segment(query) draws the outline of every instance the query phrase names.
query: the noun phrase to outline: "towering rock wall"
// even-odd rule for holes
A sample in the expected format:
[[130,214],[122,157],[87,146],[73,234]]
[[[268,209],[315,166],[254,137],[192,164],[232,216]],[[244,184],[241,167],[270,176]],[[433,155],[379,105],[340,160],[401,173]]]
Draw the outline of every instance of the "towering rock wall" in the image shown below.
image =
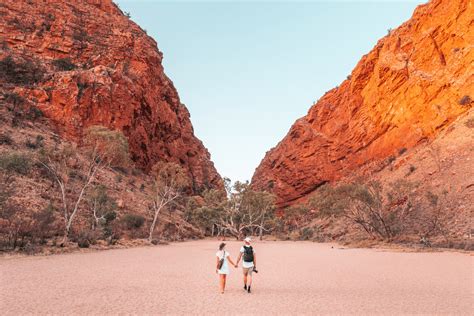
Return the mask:
[[[71,1],[35,0],[23,1],[5,0],[0,5],[0,53],[1,67],[0,82],[2,86],[31,100],[53,121],[63,136],[79,142],[86,127],[98,124],[123,131],[129,141],[132,160],[147,171],[157,160],[175,161],[187,169],[192,179],[195,191],[210,187],[222,187],[222,182],[212,162],[208,151],[194,135],[189,112],[181,102],[172,81],[165,75],[162,64],[162,54],[157,47],[157,43],[132,21],[110,0],[77,0]],[[24,76],[15,77],[23,71]]]
[[343,178],[367,163],[389,157],[403,148],[410,148],[431,140],[442,130],[458,117],[464,114],[473,106],[474,89],[474,4],[471,0],[433,0],[427,4],[419,6],[409,20],[379,41],[373,49],[361,59],[349,77],[338,87],[328,92],[311,108],[306,116],[297,120],[283,140],[274,148],[269,151],[256,170],[252,180],[253,186],[260,189],[270,189],[277,195],[280,206],[284,206],[306,196],[323,184]]

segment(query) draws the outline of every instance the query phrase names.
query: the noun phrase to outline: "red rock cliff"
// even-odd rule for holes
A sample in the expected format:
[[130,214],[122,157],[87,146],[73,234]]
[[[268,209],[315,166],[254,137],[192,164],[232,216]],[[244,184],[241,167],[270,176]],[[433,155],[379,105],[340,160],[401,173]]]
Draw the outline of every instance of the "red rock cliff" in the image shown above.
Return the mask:
[[10,56],[8,62],[14,66],[19,64],[29,74],[22,79],[8,78],[0,84],[9,86],[16,92],[37,102],[37,106],[53,121],[64,136],[78,141],[86,127],[98,124],[122,130],[129,140],[132,159],[141,167],[147,169],[160,159],[179,163],[188,169],[196,191],[208,187],[222,187],[222,183],[206,148],[194,135],[189,112],[181,102],[171,80],[165,75],[162,64],[162,53],[157,49],[157,44],[146,32],[124,15],[118,7],[109,0],[42,1],[38,0],[22,1],[5,0],[0,5],[0,57],[3,61]]
[[410,148],[422,142],[431,140],[447,125],[472,107],[474,95],[474,3],[469,0],[435,0],[417,8],[411,19],[382,39],[377,44],[357,65],[350,76],[338,87],[328,92],[311,108],[306,116],[296,121],[284,139],[274,148],[268,152],[253,176],[252,183],[258,189],[272,189],[277,196],[280,206],[285,206],[311,193],[322,184],[340,179],[368,162],[384,158],[396,153],[402,148]]

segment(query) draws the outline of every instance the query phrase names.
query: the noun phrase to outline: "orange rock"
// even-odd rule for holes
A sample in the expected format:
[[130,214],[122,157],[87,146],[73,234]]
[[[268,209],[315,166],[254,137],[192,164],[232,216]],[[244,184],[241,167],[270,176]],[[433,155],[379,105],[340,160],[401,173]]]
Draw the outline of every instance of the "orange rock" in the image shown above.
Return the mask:
[[0,7],[0,34],[1,42],[0,59],[11,56],[15,59],[28,60],[39,66],[44,75],[38,83],[23,85],[22,94],[32,100],[55,124],[63,136],[80,142],[85,128],[98,124],[123,131],[129,141],[132,160],[147,171],[158,160],[174,161],[187,169],[193,182],[193,188],[196,192],[209,187],[224,188],[221,179],[210,159],[210,154],[193,132],[189,112],[181,102],[171,80],[165,75],[162,64],[162,54],[157,47],[157,43],[132,21],[110,0],[44,1],[27,1],[5,0]]
[[257,188],[271,190],[277,195],[279,206],[288,205],[306,196],[323,184],[343,178],[363,165],[398,153],[401,148],[410,148],[425,141],[429,141],[454,120],[473,106],[474,88],[474,30],[472,23],[474,8],[467,0],[434,1],[419,6],[410,19],[378,42],[371,52],[362,57],[349,78],[338,87],[328,92],[311,108],[306,116],[296,121],[284,139],[274,148],[268,152],[252,177],[252,185]]

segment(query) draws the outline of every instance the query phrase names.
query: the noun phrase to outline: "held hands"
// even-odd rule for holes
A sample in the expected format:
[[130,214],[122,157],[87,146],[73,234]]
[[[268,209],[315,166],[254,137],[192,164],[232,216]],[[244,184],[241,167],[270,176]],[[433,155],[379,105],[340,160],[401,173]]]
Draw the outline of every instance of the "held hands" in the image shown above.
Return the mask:
[[237,268],[238,268],[238,264],[235,264],[234,267]]

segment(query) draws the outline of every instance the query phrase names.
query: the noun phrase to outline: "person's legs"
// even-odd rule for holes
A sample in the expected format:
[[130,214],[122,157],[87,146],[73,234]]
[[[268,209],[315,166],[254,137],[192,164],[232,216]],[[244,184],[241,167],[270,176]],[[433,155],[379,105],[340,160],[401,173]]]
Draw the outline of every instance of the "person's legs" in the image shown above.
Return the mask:
[[247,290],[247,282],[248,268],[243,268],[243,275],[244,285],[244,289]]
[[253,267],[252,267],[248,269],[247,281],[246,285],[247,283],[247,289],[250,294],[251,289],[250,291],[250,289],[252,284],[252,277]]
[[226,275],[224,274],[219,274],[219,278],[220,292],[223,293],[224,293],[225,285],[225,279]]

